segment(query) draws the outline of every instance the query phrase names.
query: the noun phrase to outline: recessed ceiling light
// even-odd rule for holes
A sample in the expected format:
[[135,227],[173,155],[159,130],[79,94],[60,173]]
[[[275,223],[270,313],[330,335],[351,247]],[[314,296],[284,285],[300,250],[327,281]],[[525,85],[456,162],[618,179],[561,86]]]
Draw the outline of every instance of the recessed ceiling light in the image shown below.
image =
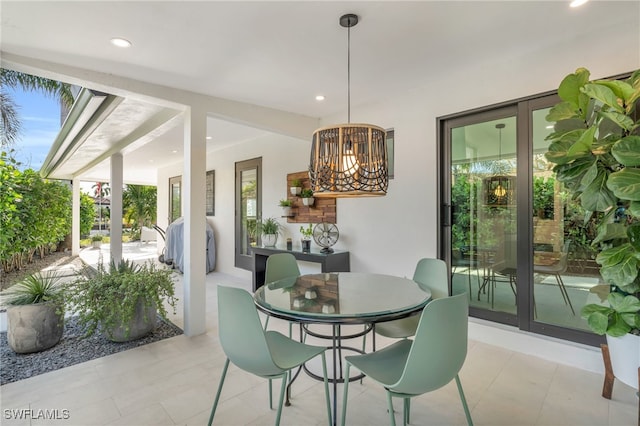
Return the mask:
[[590,0],[572,0],[569,6],[573,8],[581,6],[588,2]]
[[315,97],[316,101],[321,101],[325,100],[325,96],[323,95],[318,95]]
[[178,152],[177,150],[172,150],[172,154],[173,152],[174,154]]
[[206,140],[210,140],[213,138],[210,136],[206,136]]
[[554,127],[554,125],[549,125],[544,128],[548,129],[553,129]]
[[131,42],[123,38],[117,38],[117,37],[111,39],[111,43],[115,46],[125,48],[129,47],[133,44]]

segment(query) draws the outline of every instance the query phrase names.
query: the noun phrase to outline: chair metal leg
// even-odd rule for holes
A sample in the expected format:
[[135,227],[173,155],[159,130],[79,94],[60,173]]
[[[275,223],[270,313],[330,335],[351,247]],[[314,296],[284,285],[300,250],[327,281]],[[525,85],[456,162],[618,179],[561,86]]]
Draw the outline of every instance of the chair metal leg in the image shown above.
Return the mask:
[[569,297],[567,290],[561,277],[560,274],[556,274],[556,279],[560,288],[560,290],[566,303],[568,304],[571,310],[573,315],[575,316],[575,312]]
[[466,399],[464,393],[458,374],[456,374],[455,378],[457,386],[462,403],[467,421],[468,426],[473,426],[473,422],[471,417]]
[[395,419],[394,411],[392,401],[392,396],[389,390],[385,391],[387,392],[388,409],[390,417],[390,425],[392,426],[396,426]]
[[349,383],[350,371],[351,364],[348,361],[346,364],[345,375],[343,395],[342,413],[341,420],[341,426],[345,426],[347,406],[347,399]]
[[410,423],[410,398],[404,398],[404,417],[403,415],[404,420],[403,422],[404,426],[405,426]]
[[215,414],[224,382],[228,368],[230,362],[228,358],[227,358],[224,365],[219,385],[217,391],[212,410],[209,417],[208,426],[212,426],[213,419]]
[[288,373],[287,375],[286,371],[282,378],[282,382],[281,387],[277,413],[275,425],[279,426],[280,422],[282,409],[283,405],[285,392],[287,383]]
[[273,409],[272,402],[272,379],[268,379],[269,385],[269,405],[270,409]]
[[[332,421],[330,401],[330,396],[328,382],[328,377],[326,363],[326,357],[324,352],[322,352],[321,355],[323,371],[324,378],[325,396],[327,408],[328,422],[329,426],[332,426]],[[346,395],[346,388],[345,393]]]

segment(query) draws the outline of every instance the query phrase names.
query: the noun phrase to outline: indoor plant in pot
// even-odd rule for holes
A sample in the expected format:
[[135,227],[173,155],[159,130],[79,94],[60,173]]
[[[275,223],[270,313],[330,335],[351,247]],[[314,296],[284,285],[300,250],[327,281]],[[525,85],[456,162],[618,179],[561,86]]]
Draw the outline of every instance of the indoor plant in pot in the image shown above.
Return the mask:
[[291,183],[290,189],[290,193],[296,196],[301,193],[302,188],[302,184],[300,179],[293,179]]
[[302,251],[306,253],[310,253],[311,240],[313,233],[312,226],[313,225],[309,224],[306,228],[303,226],[300,227],[300,232],[302,235]]
[[165,303],[175,309],[176,300],[174,293],[173,271],[167,268],[156,266],[152,261],[139,266],[131,261],[124,260],[116,265],[112,260],[108,269],[100,261],[96,271],[86,272],[71,285],[67,300],[69,307],[78,315],[79,323],[87,328],[87,335],[91,335],[99,330],[110,340],[120,342],[138,339],[155,329],[158,314],[165,320],[167,313]]
[[283,216],[287,217],[292,215],[291,214],[292,201],[288,199],[281,199],[279,202],[279,206],[282,207],[283,211]]
[[2,293],[2,305],[7,305],[7,339],[9,347],[17,353],[29,353],[42,351],[56,345],[62,337],[64,325],[64,297],[65,289],[61,281],[61,276],[53,271],[48,272],[38,272],[13,285]]
[[[636,71],[626,80],[612,80],[589,81],[589,71],[582,67],[561,82],[558,93],[562,101],[553,107],[547,117],[548,121],[555,122],[554,131],[547,139],[551,141],[546,158],[553,163],[557,178],[580,202],[589,215],[586,219],[596,218],[598,235],[592,244],[598,245],[597,262],[608,293],[606,304],[588,304],[581,311],[593,332],[601,335],[606,334],[614,374],[617,378],[638,389],[638,369],[640,362],[640,210],[640,112],[638,108],[640,97],[640,70]],[[629,349],[618,350],[618,344],[631,344]],[[619,361],[619,355],[630,357]]]
[[311,206],[313,205],[315,200],[313,196],[313,191],[310,189],[303,189],[301,192],[300,196],[305,206]]
[[263,246],[268,247],[273,247],[276,245],[279,232],[280,232],[280,223],[274,218],[268,218],[258,223],[260,233],[262,237],[262,242]]

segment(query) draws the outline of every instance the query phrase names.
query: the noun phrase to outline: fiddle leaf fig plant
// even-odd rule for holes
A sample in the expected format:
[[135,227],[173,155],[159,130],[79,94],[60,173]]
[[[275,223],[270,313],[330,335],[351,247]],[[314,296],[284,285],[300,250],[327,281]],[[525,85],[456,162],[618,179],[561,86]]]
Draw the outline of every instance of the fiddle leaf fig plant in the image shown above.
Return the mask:
[[619,336],[629,333],[640,334],[640,190],[640,97],[640,70],[636,70],[627,80],[602,80],[590,81],[590,71],[580,67],[576,72],[565,77],[558,88],[558,94],[562,101],[552,108],[546,118],[550,122],[554,122],[554,132],[547,137],[550,143],[546,158],[553,163],[556,176],[582,205],[589,215],[597,218],[598,234],[592,243],[598,245],[599,253],[596,258],[602,278],[610,287],[608,306],[593,304],[583,307],[582,315],[595,333]]

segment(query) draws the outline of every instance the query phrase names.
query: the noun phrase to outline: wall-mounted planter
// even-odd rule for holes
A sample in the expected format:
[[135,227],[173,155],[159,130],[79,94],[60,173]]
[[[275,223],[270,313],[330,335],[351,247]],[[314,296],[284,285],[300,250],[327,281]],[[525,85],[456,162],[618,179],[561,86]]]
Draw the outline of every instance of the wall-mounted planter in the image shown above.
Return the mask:
[[305,206],[311,206],[314,204],[315,198],[313,197],[310,197],[306,198],[302,198],[302,201]]
[[290,186],[290,191],[292,195],[296,196],[300,194],[302,190],[302,187],[296,187],[292,186],[291,188]]

